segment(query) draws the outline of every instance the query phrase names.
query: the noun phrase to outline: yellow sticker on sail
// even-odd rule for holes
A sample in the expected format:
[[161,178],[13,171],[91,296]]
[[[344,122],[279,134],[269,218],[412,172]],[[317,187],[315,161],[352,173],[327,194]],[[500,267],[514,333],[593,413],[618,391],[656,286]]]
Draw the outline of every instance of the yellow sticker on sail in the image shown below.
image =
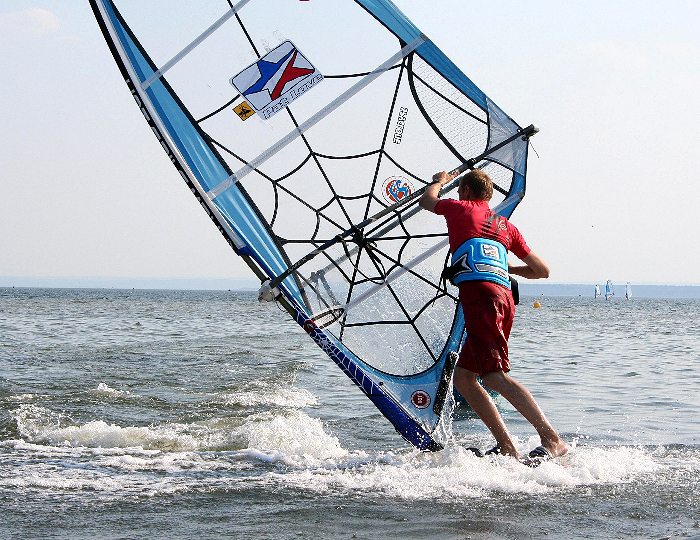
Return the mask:
[[245,100],[238,105],[233,108],[233,111],[244,121],[256,113],[249,104]]

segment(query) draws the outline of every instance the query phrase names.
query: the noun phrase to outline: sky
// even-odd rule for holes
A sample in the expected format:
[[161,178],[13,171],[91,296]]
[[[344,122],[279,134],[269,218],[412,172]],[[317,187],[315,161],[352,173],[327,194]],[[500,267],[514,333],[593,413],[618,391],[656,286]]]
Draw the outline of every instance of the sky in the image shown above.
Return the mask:
[[[544,1],[394,0],[397,4],[480,88],[522,125],[537,124],[542,131],[531,141],[538,155],[529,153],[527,196],[512,218],[534,250],[551,265],[551,282],[593,283],[606,281],[641,283],[700,284],[700,220],[696,208],[700,200],[699,156],[700,84],[700,2],[693,0],[660,2],[623,0],[579,2]],[[2,144],[0,148],[0,286],[8,276],[35,278],[124,278],[249,279],[252,274],[226,243],[190,193],[136,109],[86,1],[3,1],[0,5],[0,101],[2,105]]]

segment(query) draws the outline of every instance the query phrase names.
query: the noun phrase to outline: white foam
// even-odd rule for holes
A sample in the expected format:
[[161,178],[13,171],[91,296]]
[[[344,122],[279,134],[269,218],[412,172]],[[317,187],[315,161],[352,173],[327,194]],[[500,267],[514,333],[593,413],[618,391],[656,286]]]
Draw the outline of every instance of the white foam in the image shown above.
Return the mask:
[[101,463],[81,464],[72,462],[68,468],[64,463],[59,466],[51,462],[27,464],[15,468],[0,476],[0,486],[18,491],[25,490],[39,490],[53,492],[90,491],[90,497],[104,499],[121,499],[126,496],[151,497],[161,495],[170,495],[183,492],[194,492],[209,489],[221,480],[215,478],[208,480],[206,487],[190,478],[178,476],[155,476],[151,474],[133,473],[116,475],[108,468],[100,467]]
[[95,447],[96,448],[84,447],[60,446],[52,446],[44,444],[28,442],[22,439],[8,440],[0,442],[0,447],[12,448],[12,449],[39,457],[56,458],[63,458],[87,456],[119,456],[123,455],[140,456],[155,456],[163,453],[159,450],[147,449],[140,447],[109,448]]
[[175,424],[167,426],[145,427],[123,427],[98,420],[81,425],[61,428],[45,429],[38,440],[43,440],[51,444],[60,444],[73,446],[102,447],[131,447],[154,448],[165,450],[197,449],[202,445],[198,437],[185,432],[182,426]]
[[302,490],[325,493],[330,492],[349,494],[365,493],[373,497],[377,495],[409,500],[453,499],[457,501],[467,498],[497,496],[503,493],[543,494],[570,487],[609,483],[628,483],[641,475],[654,473],[661,467],[647,451],[625,447],[604,449],[598,448],[581,448],[573,450],[570,456],[542,464],[536,468],[530,468],[508,457],[495,457],[479,458],[465,448],[453,446],[433,455],[414,452],[403,455],[391,454],[389,459],[374,462],[354,463],[351,455],[345,464],[338,463],[334,468],[310,468],[278,474],[280,481]]
[[268,405],[280,407],[297,408],[311,407],[318,405],[318,400],[312,393],[305,389],[276,386],[278,387],[263,386],[265,387],[232,393],[227,393],[220,396],[216,401],[225,406],[241,406],[250,407],[262,405]]
[[30,394],[29,393],[25,394],[14,394],[7,397],[7,399],[11,400],[12,401],[25,402],[32,401],[38,398],[38,396],[34,394]]
[[118,390],[113,388],[109,386],[104,382],[100,382],[96,389],[91,389],[89,392],[92,394],[100,396],[117,397],[135,397],[135,394],[125,390]]
[[560,459],[560,465],[556,462],[546,463],[541,466],[545,470],[556,467],[564,470],[575,485],[587,484],[616,483],[629,482],[641,475],[655,473],[664,467],[647,451],[641,448],[620,446],[608,448],[590,447],[578,447],[568,455]]
[[341,459],[347,456],[347,450],[343,449],[337,437],[327,434],[320,419],[314,418],[300,411],[294,410],[276,414],[266,413],[251,416],[239,429],[240,434],[246,438],[249,454],[271,461],[283,461],[289,464],[300,466]]
[[77,490],[88,489],[98,491],[114,491],[122,487],[121,482],[114,478],[82,469],[61,469],[59,474],[55,466],[48,464],[27,464],[16,470],[14,475],[0,477],[0,485],[17,489],[26,488],[39,488],[55,490]]
[[[158,426],[122,427],[98,419],[76,426],[53,411],[33,405],[22,405],[13,413],[22,439],[0,443],[42,460],[41,466],[20,465],[3,479],[1,484],[21,488],[40,487],[71,490],[91,489],[124,493],[161,493],[198,490],[201,482],[195,472],[227,471],[214,479],[228,488],[241,482],[290,487],[313,493],[335,493],[412,500],[452,499],[456,501],[477,497],[495,497],[505,493],[542,494],[579,486],[633,482],[640,476],[656,474],[665,468],[678,466],[682,460],[671,451],[626,447],[573,446],[570,454],[531,469],[508,457],[479,458],[460,445],[452,445],[437,453],[424,453],[416,451],[369,453],[344,449],[336,436],[328,432],[322,421],[296,409],[263,412],[240,419],[223,418],[195,424],[170,423]],[[152,486],[151,472],[177,474],[167,479],[158,478],[161,485]],[[686,460],[682,466],[700,469],[700,459]],[[284,465],[273,472],[259,462]],[[120,471],[116,478],[99,476],[105,471]],[[520,447],[529,448],[533,441],[519,442]],[[244,477],[235,473],[243,469],[249,471]],[[73,463],[69,468],[59,464]]]
[[336,437],[327,433],[321,421],[295,409],[261,413],[248,416],[244,419],[216,419],[194,424],[170,423],[152,426],[121,426],[96,419],[83,424],[76,424],[56,413],[44,408],[33,405],[22,405],[12,413],[17,424],[19,434],[26,443],[44,447],[98,449],[101,454],[122,450],[140,455],[145,451],[178,452],[202,452],[231,451],[238,452],[245,458],[302,466],[341,459],[348,454]]
[[115,448],[135,448],[180,451],[190,451],[216,449],[227,446],[226,434],[221,430],[212,429],[205,425],[172,423],[159,426],[131,426],[123,427],[100,420],[91,421],[81,425],[73,425],[60,415],[47,409],[32,405],[22,405],[12,413],[16,421],[20,436],[26,441],[57,446]]

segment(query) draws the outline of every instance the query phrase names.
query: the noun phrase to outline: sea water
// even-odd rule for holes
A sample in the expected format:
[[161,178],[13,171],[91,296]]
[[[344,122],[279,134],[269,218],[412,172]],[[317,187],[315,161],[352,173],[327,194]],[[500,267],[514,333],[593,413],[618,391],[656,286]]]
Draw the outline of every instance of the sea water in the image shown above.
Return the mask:
[[[511,336],[512,375],[529,387],[552,422],[573,447],[569,455],[532,469],[504,457],[476,458],[466,446],[490,447],[494,441],[470,412],[457,409],[452,419],[453,438],[444,452],[422,453],[407,445],[361,393],[275,304],[259,305],[253,293],[131,290],[25,289],[0,289],[0,538],[400,538],[423,539],[504,538],[700,538],[700,336],[696,323],[700,300],[543,298],[538,310],[524,297]],[[497,403],[522,452],[539,444],[533,429],[506,402]]]

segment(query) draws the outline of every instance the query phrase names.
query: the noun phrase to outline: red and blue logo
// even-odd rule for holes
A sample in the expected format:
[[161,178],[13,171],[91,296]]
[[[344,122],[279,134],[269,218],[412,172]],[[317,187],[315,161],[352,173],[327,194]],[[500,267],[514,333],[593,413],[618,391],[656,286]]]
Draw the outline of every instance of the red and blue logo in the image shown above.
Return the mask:
[[286,107],[292,102],[323,79],[322,75],[294,45],[291,41],[286,41],[266,54],[257,61],[230,79],[231,83],[240,94],[244,96],[253,109],[267,119]]
[[425,409],[430,405],[431,401],[430,395],[426,391],[422,390],[417,390],[412,393],[411,397],[411,401],[414,406],[419,409]]
[[403,177],[395,176],[390,177],[383,183],[382,194],[385,200],[391,204],[398,203],[413,193],[413,187],[409,180]]

